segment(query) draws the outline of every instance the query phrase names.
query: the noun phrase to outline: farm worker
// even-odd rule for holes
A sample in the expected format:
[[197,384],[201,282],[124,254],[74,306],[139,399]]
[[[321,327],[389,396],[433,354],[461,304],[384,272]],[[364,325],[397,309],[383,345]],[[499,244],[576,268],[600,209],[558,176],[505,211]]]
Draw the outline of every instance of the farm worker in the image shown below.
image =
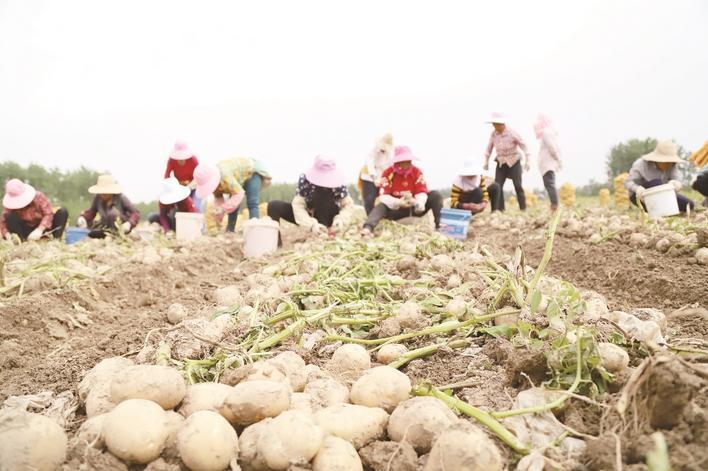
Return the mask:
[[676,144],[669,140],[658,142],[655,150],[641,157],[634,162],[624,183],[629,193],[630,201],[637,206],[637,200],[643,200],[646,189],[667,183],[672,185],[677,194],[677,200],[680,212],[685,212],[688,206],[693,210],[694,202],[686,196],[679,194],[683,186],[679,180],[679,174],[676,164],[682,161],[678,154]]
[[283,219],[306,229],[317,235],[326,235],[331,230],[332,234],[343,231],[351,219],[353,207],[353,202],[348,193],[345,176],[337,168],[336,161],[322,156],[317,156],[311,168],[299,177],[296,194],[292,202],[278,201],[270,201],[267,208],[267,213],[270,218],[276,221]]
[[429,192],[422,171],[411,162],[416,159],[408,146],[396,146],[392,166],[385,170],[382,176],[382,185],[379,198],[380,202],[367,217],[362,232],[363,237],[371,235],[377,224],[383,219],[396,220],[411,216],[421,217],[432,209],[434,217],[435,227],[439,228],[443,199],[442,195],[436,191]]
[[708,207],[708,168],[707,168],[697,175],[696,179],[692,185],[693,189],[698,192],[705,197],[703,203],[703,207]]
[[492,124],[494,128],[491,134],[485,154],[484,171],[489,169],[489,160],[493,150],[496,151],[496,163],[495,180],[500,187],[499,209],[504,211],[505,207],[503,192],[504,185],[507,178],[512,179],[518,201],[519,207],[523,212],[526,208],[526,200],[522,182],[522,175],[521,152],[524,156],[523,170],[528,171],[530,167],[530,154],[524,141],[518,133],[506,125],[506,118],[502,113],[494,112],[488,122]]
[[451,208],[467,210],[474,214],[483,212],[491,203],[491,211],[498,211],[499,187],[495,181],[488,182],[483,173],[481,166],[471,161],[466,161],[459,175],[453,183],[451,193]]
[[366,213],[368,216],[372,211],[381,186],[381,175],[391,164],[391,160],[393,152],[393,138],[391,134],[386,134],[377,140],[367,160],[366,164],[360,172],[358,184]]
[[163,180],[162,189],[159,198],[159,215],[153,215],[149,218],[151,223],[159,222],[162,228],[165,233],[176,230],[176,212],[199,212],[190,195],[190,189],[186,186],[181,185],[176,178],[173,176]]
[[43,237],[53,236],[56,240],[61,238],[68,218],[68,213],[66,209],[60,208],[54,211],[51,204],[45,195],[30,185],[17,179],[11,179],[6,183],[3,201],[3,212],[0,218],[0,234],[7,240],[12,240],[14,233],[23,241],[27,240],[36,241]]
[[556,173],[560,171],[562,167],[561,155],[558,143],[558,135],[549,117],[543,114],[539,114],[534,125],[534,130],[536,137],[540,142],[538,162],[544,185],[549,197],[551,204],[551,209],[555,211],[558,207],[559,198],[555,182]]
[[173,175],[181,185],[187,186],[193,189],[197,186],[193,183],[194,175],[194,171],[199,163],[197,158],[192,152],[185,141],[181,140],[177,140],[169,156],[163,179],[166,179]]
[[[129,233],[138,223],[140,219],[140,213],[128,198],[123,194],[120,186],[111,175],[99,175],[95,185],[89,187],[88,192],[95,196],[89,209],[85,210],[77,219],[77,226],[84,228],[89,227],[91,231],[88,237],[97,238],[105,238],[107,233],[117,233],[119,226],[122,233]],[[94,219],[99,216],[98,222]]]

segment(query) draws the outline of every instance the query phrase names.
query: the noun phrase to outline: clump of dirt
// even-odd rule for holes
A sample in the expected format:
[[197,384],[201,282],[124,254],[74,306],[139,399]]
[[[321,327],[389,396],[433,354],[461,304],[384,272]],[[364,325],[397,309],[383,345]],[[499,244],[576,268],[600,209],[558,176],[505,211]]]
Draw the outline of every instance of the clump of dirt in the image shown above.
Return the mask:
[[689,308],[684,308],[674,311],[668,315],[668,320],[670,327],[674,334],[673,337],[683,337],[694,338],[708,341],[708,309],[700,307],[691,307]]
[[494,361],[501,364],[505,367],[509,384],[513,387],[519,387],[530,380],[534,385],[538,385],[547,379],[548,373],[548,369],[546,356],[543,350],[531,347],[527,348],[515,348],[508,340],[501,338],[496,338],[486,343],[483,348],[483,352]]
[[111,454],[92,447],[85,443],[75,439],[70,442],[67,458],[60,471],[129,471],[128,466],[123,461]]
[[684,418],[684,412],[693,398],[706,383],[700,377],[677,357],[660,357],[667,359],[657,363],[649,372],[640,395],[646,398],[647,412],[650,425],[654,428],[670,429],[680,423]]
[[408,442],[376,441],[359,450],[359,454],[362,460],[364,467],[367,471],[417,471],[418,467],[418,458],[416,452]]

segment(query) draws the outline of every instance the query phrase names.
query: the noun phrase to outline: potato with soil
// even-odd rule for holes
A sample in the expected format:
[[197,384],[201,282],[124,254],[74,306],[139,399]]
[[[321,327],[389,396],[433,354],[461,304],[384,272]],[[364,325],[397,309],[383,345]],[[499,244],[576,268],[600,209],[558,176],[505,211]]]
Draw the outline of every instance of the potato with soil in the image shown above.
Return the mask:
[[186,394],[178,411],[182,415],[186,418],[198,411],[208,410],[218,412],[227,397],[232,391],[233,387],[225,384],[217,383],[198,383],[187,386]]
[[68,440],[65,432],[55,421],[41,415],[18,410],[13,410],[0,413],[0,470],[12,471],[16,470],[55,471],[65,459],[67,451]]
[[222,307],[230,307],[242,304],[243,300],[239,287],[234,285],[229,285],[229,286],[218,288],[215,292],[215,299],[217,304]]
[[360,345],[354,344],[344,344],[336,349],[331,358],[326,365],[326,369],[336,374],[343,374],[345,375],[352,374],[356,375],[365,370],[370,368],[371,364],[369,355],[365,348]]
[[421,307],[416,302],[408,301],[401,305],[396,316],[396,319],[401,328],[405,329],[414,330],[428,326],[429,322],[428,318],[423,315]]
[[308,382],[303,392],[312,398],[312,404],[319,408],[329,407],[337,404],[349,402],[350,392],[347,386],[332,378],[325,377]]
[[376,441],[358,450],[358,452],[363,464],[369,469],[375,470],[398,471],[418,471],[418,456],[412,446],[406,442],[380,441]]
[[82,424],[77,433],[76,438],[82,442],[87,444],[97,449],[102,449],[105,444],[102,433],[103,424],[108,414],[101,414],[93,417],[89,418]]
[[285,351],[266,361],[267,363],[277,367],[288,379],[294,392],[302,392],[307,382],[307,374],[305,369],[306,365],[305,361],[297,353],[290,351]]
[[290,407],[290,389],[286,384],[274,381],[255,380],[242,382],[235,386],[225,400],[219,411],[231,424],[243,426],[249,425],[269,417],[275,417]]
[[381,347],[377,352],[377,356],[376,358],[378,362],[384,364],[388,364],[396,360],[405,354],[408,353],[408,349],[405,345],[392,343],[393,344],[387,344]]
[[212,411],[203,410],[194,413],[187,419],[178,434],[177,438],[179,455],[185,465],[192,471],[221,471],[227,468],[232,460],[238,455],[238,438],[235,430],[221,415]]
[[172,409],[182,401],[186,393],[186,383],[179,371],[170,367],[158,365],[135,365],[122,370],[112,379],[110,387],[111,399],[116,404],[128,399],[143,399],[157,403],[165,409]]
[[318,426],[311,415],[300,411],[286,411],[273,419],[268,421],[260,434],[257,444],[257,454],[262,457],[267,466],[274,471],[285,470],[292,466],[304,466],[308,464],[320,449],[325,436],[322,428]]
[[400,402],[408,399],[411,388],[411,383],[408,376],[394,368],[387,366],[381,366],[367,370],[353,385],[350,394],[350,399],[353,404],[361,405],[371,407],[379,407],[391,413]]
[[128,399],[117,405],[107,416],[103,424],[102,432],[107,448],[112,454],[129,463],[146,464],[158,458],[164,449],[170,431],[168,415],[162,407],[154,402],[143,399]]
[[313,471],[363,471],[362,463],[360,458],[352,444],[347,441],[337,437],[331,436],[327,436],[324,440],[320,449],[314,459],[312,465]]
[[502,471],[504,467],[500,452],[494,442],[477,427],[468,422],[460,420],[439,434],[429,454],[424,471],[468,470]]
[[265,420],[255,423],[245,428],[238,439],[239,447],[240,451],[238,457],[238,462],[243,471],[268,471],[268,467],[262,456],[258,454],[257,444],[263,431],[266,429],[266,425],[273,419],[265,419]]
[[608,371],[612,373],[620,373],[627,370],[629,363],[629,355],[624,349],[614,344],[607,342],[599,342],[597,346],[601,361],[600,360],[600,365]]
[[348,441],[357,449],[371,442],[384,437],[389,416],[383,409],[347,404],[340,404],[320,410],[315,413],[315,419],[318,425],[323,429],[326,434],[333,435]]
[[78,387],[78,397],[81,402],[85,403],[91,390],[97,385],[105,383],[109,383],[116,374],[126,368],[134,365],[133,361],[124,357],[111,357],[103,360],[94,366],[83,378]]
[[388,425],[388,434],[391,439],[399,442],[404,440],[411,444],[419,453],[427,453],[431,448],[434,441],[439,434],[458,420],[454,413],[440,400],[430,397],[417,397],[407,400],[398,405],[391,415]]
[[168,307],[166,315],[167,319],[170,324],[177,324],[187,318],[188,312],[186,308],[181,304],[177,303],[173,303]]

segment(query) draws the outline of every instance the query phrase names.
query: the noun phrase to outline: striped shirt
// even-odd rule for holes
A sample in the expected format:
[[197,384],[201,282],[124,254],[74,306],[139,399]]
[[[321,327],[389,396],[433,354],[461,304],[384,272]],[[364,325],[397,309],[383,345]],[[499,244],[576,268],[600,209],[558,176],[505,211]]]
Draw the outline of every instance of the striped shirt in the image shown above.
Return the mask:
[[479,176],[479,183],[470,183],[468,179],[463,179],[463,177],[458,177],[452,185],[451,198],[451,208],[458,208],[460,197],[466,193],[473,191],[478,187],[482,192],[482,202],[489,202],[490,199],[487,188],[486,176]]
[[506,126],[503,132],[499,133],[495,130],[491,134],[485,154],[487,160],[491,155],[493,150],[497,150],[495,160],[501,165],[505,164],[510,167],[516,164],[520,159],[521,155],[519,149],[528,157],[529,152],[525,143],[521,137],[517,132]]

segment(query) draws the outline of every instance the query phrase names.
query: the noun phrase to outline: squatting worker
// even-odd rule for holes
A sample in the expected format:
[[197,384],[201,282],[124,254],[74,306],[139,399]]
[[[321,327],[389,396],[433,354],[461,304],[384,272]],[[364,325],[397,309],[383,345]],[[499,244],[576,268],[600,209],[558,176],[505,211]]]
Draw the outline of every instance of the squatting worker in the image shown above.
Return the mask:
[[484,170],[489,170],[489,160],[493,150],[497,151],[495,158],[496,164],[495,179],[500,189],[499,209],[504,211],[505,207],[503,192],[504,185],[507,178],[512,179],[519,206],[522,211],[526,209],[526,200],[522,182],[522,165],[521,161],[522,153],[524,157],[523,170],[528,171],[530,167],[530,156],[526,144],[518,133],[506,125],[506,118],[502,113],[494,112],[488,122],[492,124],[494,129],[491,134],[485,154]]
[[428,191],[425,178],[421,170],[412,164],[416,158],[408,146],[396,146],[392,166],[385,170],[382,176],[382,185],[379,198],[380,203],[376,205],[365,221],[361,234],[365,237],[371,236],[375,227],[382,219],[397,220],[411,216],[420,217],[432,210],[436,229],[439,228],[443,199],[441,194],[436,191]]
[[694,201],[679,193],[683,186],[679,180],[680,176],[676,166],[681,160],[678,154],[676,143],[668,140],[658,142],[654,151],[643,156],[635,161],[630,170],[629,175],[625,181],[625,186],[628,190],[631,202],[637,206],[637,200],[643,201],[644,195],[647,189],[664,184],[671,184],[677,193],[677,203],[681,212],[685,212],[687,207],[694,208]]
[[198,210],[193,201],[190,195],[190,189],[186,186],[181,185],[179,181],[174,177],[170,177],[163,180],[162,190],[159,196],[159,214],[150,216],[149,223],[159,223],[165,233],[176,230],[176,213],[181,212],[196,213]]
[[697,176],[695,181],[693,182],[692,187],[695,191],[699,192],[704,197],[703,206],[708,208],[708,167],[701,172]]
[[140,213],[130,200],[123,194],[120,186],[111,175],[100,175],[95,185],[89,187],[88,192],[95,195],[90,208],[84,211],[77,219],[77,227],[90,228],[89,237],[96,238],[104,238],[108,234],[117,234],[119,229],[125,233],[130,233],[140,220]]
[[3,212],[0,218],[0,234],[7,240],[13,240],[13,234],[23,241],[37,241],[44,237],[61,238],[68,219],[67,209],[59,208],[55,211],[47,197],[42,192],[38,191],[32,186],[17,179],[11,179],[6,183],[3,201]]
[[281,201],[270,201],[267,208],[268,217],[276,221],[283,219],[306,229],[317,235],[332,234],[343,231],[352,217],[353,203],[346,186],[347,179],[337,168],[336,161],[322,156],[317,156],[311,168],[299,177],[296,194],[291,202]]
[[491,212],[499,210],[499,187],[495,181],[488,182],[487,176],[484,176],[481,166],[471,161],[466,161],[458,176],[453,183],[451,191],[451,208],[458,209],[467,210],[474,214],[481,213],[489,206],[491,206]]
[[369,215],[373,209],[382,183],[381,178],[382,173],[391,165],[391,160],[394,148],[393,143],[393,136],[390,134],[386,134],[378,139],[367,160],[365,165],[360,171],[358,184],[360,191],[366,214]]
[[174,176],[181,185],[186,186],[193,190],[197,187],[194,181],[194,171],[199,164],[198,159],[190,149],[187,143],[183,140],[177,140],[169,156],[164,174],[164,179]]

